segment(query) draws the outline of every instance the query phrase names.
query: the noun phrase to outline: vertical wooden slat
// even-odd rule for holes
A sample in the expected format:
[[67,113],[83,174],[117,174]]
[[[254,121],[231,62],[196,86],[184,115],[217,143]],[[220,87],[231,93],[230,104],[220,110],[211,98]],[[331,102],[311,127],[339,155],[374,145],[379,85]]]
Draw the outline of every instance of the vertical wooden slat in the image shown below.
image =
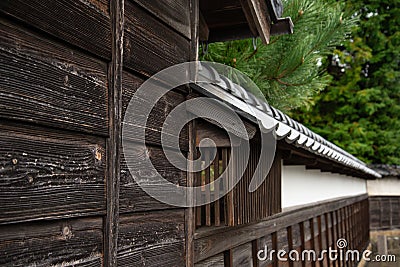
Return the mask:
[[233,256],[232,249],[228,249],[230,250],[224,251],[224,266],[227,267],[234,267],[233,264]]
[[[289,252],[293,250],[293,239],[292,226],[288,226],[286,230],[287,230],[287,234],[288,246]],[[293,261],[288,257],[288,259],[289,267],[293,267],[294,265]]]
[[[315,251],[315,239],[314,222],[314,218],[310,218],[312,219],[309,219],[310,230],[311,236],[311,249]],[[314,267],[316,266],[316,264],[314,260],[313,262],[312,260],[311,265]]]
[[[334,212],[330,212],[331,228],[331,240],[332,238],[331,243],[332,249],[335,249],[335,244],[337,237],[335,235],[335,225],[334,216]],[[336,261],[332,261],[332,266],[335,267],[336,267]]]
[[[196,226],[198,227],[202,225],[202,220],[201,213],[202,207],[200,206],[198,206],[195,208],[196,212]],[[198,172],[194,174],[196,186],[199,187],[202,185],[201,180],[201,172]],[[202,194],[201,192],[200,194]]]
[[[339,225],[339,221],[338,210],[335,210],[333,214],[334,214],[335,222],[335,238],[333,242],[334,242],[335,249],[337,249],[337,247],[336,243],[339,238],[340,238]],[[339,260],[337,262],[336,260],[337,266],[341,266],[341,264]]]
[[[227,222],[228,226],[233,226],[235,225],[234,216],[234,206],[233,191],[235,190],[232,190],[227,193],[226,197],[227,209]],[[227,179],[228,185],[230,187],[233,182],[233,178],[235,174],[235,172],[234,168],[230,168]],[[232,155],[228,149],[227,149],[226,148],[227,156],[225,157],[226,161],[225,166],[228,166],[228,158],[231,157],[230,161],[232,159],[234,163],[236,159],[232,158],[234,154],[233,152]]]
[[[338,212],[340,220],[340,238],[345,238],[344,225],[343,208],[342,208],[338,210]],[[341,261],[342,266],[346,266],[346,264],[342,256]]]
[[[300,222],[302,223],[299,223],[300,231],[301,247],[301,252],[305,250],[305,235],[304,222]],[[305,267],[306,265],[306,264],[305,260],[302,260],[302,267]]]
[[[211,206],[209,203],[211,200],[211,193],[210,189],[205,189],[205,192],[206,200],[208,204],[205,205],[205,212],[206,226],[211,226]],[[205,184],[206,186],[210,184],[210,169],[211,165],[205,169]],[[210,150],[208,149],[206,149],[204,153],[205,153],[205,164],[206,166],[210,164]]]
[[[215,182],[214,189],[214,196],[218,196],[220,191],[220,181],[217,181],[218,178],[220,174],[219,169],[220,171],[219,163],[220,149],[217,149],[217,152],[216,157],[214,161],[214,184]],[[220,199],[216,200],[214,204],[215,222],[215,226],[220,226]]]
[[271,168],[268,179],[268,187],[270,190],[268,192],[268,205],[267,216],[270,216],[272,214],[273,202],[273,184],[274,170],[275,172],[274,168]]
[[[328,221],[329,214],[327,213],[324,214],[325,224],[325,241],[326,239],[325,246],[326,244],[325,249],[328,249],[330,247],[329,234],[330,229],[329,228],[329,219]],[[331,264],[329,257],[325,257],[327,258],[327,265],[328,267],[332,265]]]
[[251,242],[252,246],[252,257],[253,265],[254,267],[258,267],[258,258],[257,254],[259,250],[258,241],[258,239],[256,239]]
[[[228,162],[228,152],[226,148],[222,148],[221,152],[222,154],[222,171],[223,173],[226,169],[226,166]],[[225,225],[228,225],[229,220],[228,219],[228,195],[229,193],[225,195],[223,199],[224,203],[224,215]],[[229,186],[229,174],[228,172],[226,177],[225,175],[223,182],[223,187],[225,191],[228,186]]]
[[[273,232],[271,235],[272,245],[272,249],[276,251],[278,250],[278,237],[277,232]],[[279,264],[276,253],[275,252],[273,259],[270,260],[273,260],[273,267],[278,267],[279,265]]]
[[[244,204],[244,200],[243,191],[244,183],[243,179],[239,179],[239,182],[235,188],[234,193],[235,210],[235,214],[236,216],[235,220],[235,224],[238,225],[242,224],[244,209],[245,208],[240,208],[239,204]],[[235,163],[234,165],[236,169],[236,175],[241,172],[241,157],[235,157],[233,158]]]
[[[317,219],[318,235],[318,246],[317,255],[319,256],[322,250],[322,227],[321,216],[318,216]],[[319,265],[322,266],[323,266],[323,261],[321,261],[323,260],[319,261]]]
[[277,190],[278,194],[276,195],[278,196],[277,201],[277,209],[276,213],[278,213],[282,211],[281,202],[282,204],[282,180],[281,176],[282,170],[281,154],[282,153],[278,152],[275,157],[276,170],[277,170],[276,176],[275,179],[276,179],[278,183]]
[[117,266],[117,249],[118,233],[119,211],[120,168],[121,142],[122,108],[122,76],[123,54],[124,15],[124,0],[116,0],[111,2],[110,8],[110,12],[112,24],[112,60],[109,66],[109,105],[108,109],[109,119],[109,137],[107,140],[107,193],[107,209],[105,227],[104,262],[105,266]]

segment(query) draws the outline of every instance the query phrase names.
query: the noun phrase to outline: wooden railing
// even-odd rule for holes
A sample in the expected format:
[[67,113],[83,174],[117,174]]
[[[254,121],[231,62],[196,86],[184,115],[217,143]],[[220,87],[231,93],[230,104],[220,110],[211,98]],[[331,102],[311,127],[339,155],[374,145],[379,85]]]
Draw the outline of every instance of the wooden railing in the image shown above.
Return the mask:
[[[199,229],[195,235],[195,251],[194,255],[195,261],[195,266],[315,266],[353,266],[357,263],[351,259],[347,261],[345,256],[336,260],[331,260],[325,255],[322,260],[316,260],[308,259],[296,261],[291,261],[286,253],[287,261],[279,260],[276,252],[272,258],[264,259],[264,253],[258,253],[267,246],[269,251],[273,250],[298,251],[300,256],[303,250],[314,250],[318,258],[320,252],[329,248],[345,252],[349,250],[357,250],[361,252],[366,246],[369,239],[369,212],[367,195],[359,195],[359,196],[337,199],[297,208],[280,213],[260,222],[233,227],[220,227]],[[343,249],[339,249],[336,241],[340,239],[345,239],[347,244]],[[292,258],[296,258],[296,254],[292,254]]]
[[383,230],[396,229],[400,229],[400,196],[369,196],[370,214],[370,226],[371,230]]

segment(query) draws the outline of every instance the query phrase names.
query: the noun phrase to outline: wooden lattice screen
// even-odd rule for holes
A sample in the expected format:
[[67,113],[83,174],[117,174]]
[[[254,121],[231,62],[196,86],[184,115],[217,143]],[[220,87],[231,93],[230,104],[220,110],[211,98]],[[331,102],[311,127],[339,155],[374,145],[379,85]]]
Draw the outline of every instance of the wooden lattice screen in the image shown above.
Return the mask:
[[[233,226],[258,221],[281,211],[281,167],[280,158],[276,155],[270,171],[263,183],[255,192],[249,193],[248,188],[259,159],[260,147],[257,143],[251,143],[248,163],[244,173],[238,184],[227,194],[223,197],[211,203],[196,208],[196,226],[218,226],[222,225],[229,226]],[[217,179],[224,171],[230,159],[230,147],[219,147],[215,158],[208,168],[196,174],[196,186],[203,186]],[[235,169],[227,175],[228,176],[211,186],[209,191],[202,187],[202,198],[206,200],[213,200],[213,194],[225,188],[235,174]],[[232,159],[236,168],[245,168],[246,164],[242,157]],[[210,161],[210,150],[205,149],[201,159],[205,163]]]

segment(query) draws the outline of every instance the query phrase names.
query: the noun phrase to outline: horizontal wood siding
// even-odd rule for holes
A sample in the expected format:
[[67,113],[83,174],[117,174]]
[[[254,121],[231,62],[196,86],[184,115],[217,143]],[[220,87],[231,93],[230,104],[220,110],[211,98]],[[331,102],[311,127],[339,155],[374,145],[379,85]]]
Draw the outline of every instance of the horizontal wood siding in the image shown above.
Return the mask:
[[370,226],[371,230],[379,230],[396,229],[400,229],[400,196],[371,196],[369,199],[370,222]]
[[161,22],[155,17],[149,14],[141,7],[129,0],[125,1],[125,17],[124,62],[124,67],[130,69],[147,76],[150,76],[163,69],[172,65],[188,61],[190,52],[190,41],[166,25]]
[[[188,92],[186,87],[170,92],[159,101],[148,119],[145,151],[138,146],[136,132],[128,135],[138,164],[130,175],[123,155],[118,155],[121,121],[130,99],[147,77],[167,67],[190,60],[191,25],[189,1],[165,1],[156,4],[151,1],[130,0],[115,2],[104,0],[49,0],[37,1],[5,0],[0,3],[0,142],[0,249],[0,266],[39,266],[185,266],[185,209],[178,209],[156,201],[139,188],[132,176],[149,179],[154,175],[142,166],[143,153],[148,153],[156,169],[169,181],[184,187],[187,183],[186,172],[177,169],[168,162],[162,151],[160,139],[162,125],[170,111],[185,100]],[[186,126],[180,134],[180,150],[186,155],[188,151],[188,130]],[[122,47],[119,39],[122,27],[124,35]]]
[[103,226],[102,217],[94,217],[92,218],[84,218],[64,220],[46,221],[8,225],[0,227],[0,266],[51,266],[55,265],[60,266],[102,266],[103,244]]
[[158,183],[152,183],[152,178],[155,178],[157,174],[153,171],[148,169],[144,163],[145,156],[148,155],[155,169],[169,182],[183,186],[186,185],[186,172],[178,169],[168,162],[160,147],[152,146],[148,146],[145,148],[135,143],[131,142],[129,145],[130,153],[134,159],[135,164],[132,164],[130,172],[126,164],[125,157],[121,159],[121,178],[120,201],[120,212],[128,212],[152,210],[161,209],[172,208],[172,207],[158,201],[150,196],[139,187],[132,176],[149,184],[162,191],[163,185]]
[[142,213],[138,213],[120,216],[118,244],[118,266],[185,266],[184,244],[185,240],[184,225],[184,210],[169,210],[165,211]]
[[168,25],[188,39],[192,38],[191,37],[190,18],[190,6],[189,8],[190,1],[184,0],[174,0],[154,1],[132,0],[136,3],[140,5],[148,11],[155,17],[160,19],[164,23]]
[[[177,136],[164,130],[163,129],[163,124],[169,113],[177,106],[185,101],[186,97],[181,93],[174,91],[170,91],[159,100],[154,106],[152,111],[148,117],[140,116],[140,109],[135,109],[135,114],[125,114],[125,113],[130,101],[144,81],[143,79],[138,77],[138,76],[127,71],[123,71],[122,88],[123,86],[122,113],[124,118],[124,122],[127,122],[131,130],[124,135],[125,140],[138,141],[142,142],[143,138],[140,134],[139,127],[132,121],[133,119],[146,121],[146,134],[145,138],[146,144],[158,146],[161,146],[161,132],[167,136],[163,143],[164,147],[174,148],[169,140]],[[180,149],[184,151],[188,151],[188,127],[184,127],[180,134]],[[138,99],[136,95],[135,102],[137,101],[144,104],[153,105],[146,99]],[[176,119],[179,123],[179,118]],[[161,88],[163,85],[159,84]],[[159,90],[165,90],[160,88],[159,88]],[[158,88],[154,88],[156,91]]]
[[109,11],[109,0],[32,0],[27,1],[21,0],[4,0],[0,2],[0,12],[22,21],[28,25],[34,27],[68,43],[86,50],[91,53],[102,57],[109,60],[111,59],[111,25]]
[[103,139],[53,130],[52,131],[42,128],[23,126],[16,124],[2,124],[0,126],[0,161],[1,165],[0,178],[0,224],[19,221],[67,217],[92,214],[105,214],[105,144]]
[[80,131],[96,134],[108,135],[107,103],[107,65],[99,61],[57,42],[52,41],[41,35],[16,25],[1,18],[0,23],[0,117],[28,122],[32,122],[43,125]]

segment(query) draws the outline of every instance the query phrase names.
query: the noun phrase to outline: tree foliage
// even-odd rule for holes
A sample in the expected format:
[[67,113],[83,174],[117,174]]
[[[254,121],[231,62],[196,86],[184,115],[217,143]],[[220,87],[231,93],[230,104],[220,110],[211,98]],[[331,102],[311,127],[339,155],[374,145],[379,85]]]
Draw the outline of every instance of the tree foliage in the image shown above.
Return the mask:
[[354,31],[352,39],[336,50],[336,56],[332,56],[329,68],[334,78],[332,85],[314,99],[314,107],[295,110],[292,115],[316,132],[339,145],[360,158],[368,162],[400,165],[400,124],[399,120],[400,108],[400,34],[399,30],[400,22],[400,1],[396,0],[348,0],[346,8],[354,10],[361,19],[359,27]]
[[325,88],[330,82],[330,77],[327,73],[322,63],[327,55],[331,54],[335,47],[342,44],[346,36],[350,33],[351,29],[355,24],[356,18],[351,18],[343,13],[344,5],[336,1],[322,0],[285,0],[284,4],[285,10],[284,16],[290,16],[294,24],[294,34],[277,36],[272,37],[269,45],[262,45],[260,40],[257,40],[257,47],[254,51],[253,40],[243,40],[210,44],[207,53],[200,59],[223,63],[236,68],[248,75],[264,93],[269,103],[278,108],[285,111],[301,106],[311,100],[314,95]]

